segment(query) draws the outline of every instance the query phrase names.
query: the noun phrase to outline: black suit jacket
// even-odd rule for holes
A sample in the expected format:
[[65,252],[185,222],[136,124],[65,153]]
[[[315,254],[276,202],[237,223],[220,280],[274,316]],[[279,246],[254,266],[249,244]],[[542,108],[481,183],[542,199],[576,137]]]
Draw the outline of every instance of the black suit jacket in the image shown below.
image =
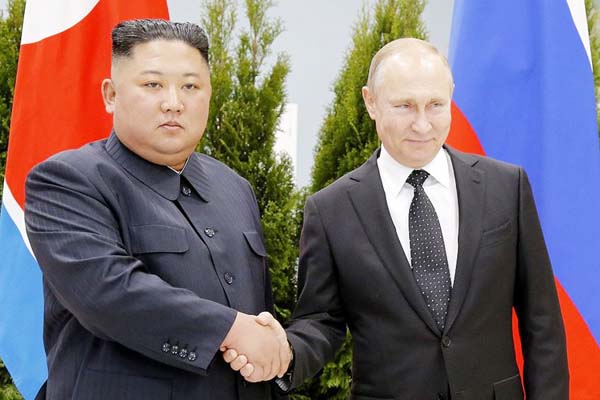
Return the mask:
[[272,299],[258,208],[250,185],[226,166],[205,155],[193,153],[184,169],[183,178],[168,168],[150,163],[125,148],[113,133],[109,139],[87,145],[77,150],[60,153],[34,168],[27,179],[25,217],[28,235],[35,255],[43,271],[45,296],[44,338],[49,372],[46,389],[38,398],[63,400],[152,399],[264,399],[271,397],[269,384],[246,384],[222,359],[218,348],[231,326],[237,310],[253,314],[272,309]]
[[306,200],[299,269],[299,301],[287,334],[295,350],[294,386],[316,373],[334,355],[345,335],[347,324],[353,336],[353,362],[351,398],[356,400],[397,399],[408,400],[443,399],[464,400],[523,399],[523,392],[514,352],[511,317],[513,306],[517,312],[525,357],[524,382],[528,400],[568,399],[568,375],[564,331],[552,272],[527,177],[522,169],[487,158],[461,153],[448,148],[454,168],[459,202],[459,244],[457,266],[445,330],[440,332],[418,288],[390,217],[376,162],[378,151],[364,164]]

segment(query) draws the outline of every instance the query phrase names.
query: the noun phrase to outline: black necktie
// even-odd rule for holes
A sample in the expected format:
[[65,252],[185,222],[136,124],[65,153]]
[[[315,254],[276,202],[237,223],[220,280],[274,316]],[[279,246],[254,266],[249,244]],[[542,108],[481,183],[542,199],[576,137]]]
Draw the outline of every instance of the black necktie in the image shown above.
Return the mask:
[[439,328],[443,331],[450,297],[451,284],[447,258],[441,229],[437,215],[434,208],[422,186],[429,175],[425,170],[414,170],[407,179],[407,183],[414,187],[414,196],[409,208],[409,233],[412,269],[417,283]]

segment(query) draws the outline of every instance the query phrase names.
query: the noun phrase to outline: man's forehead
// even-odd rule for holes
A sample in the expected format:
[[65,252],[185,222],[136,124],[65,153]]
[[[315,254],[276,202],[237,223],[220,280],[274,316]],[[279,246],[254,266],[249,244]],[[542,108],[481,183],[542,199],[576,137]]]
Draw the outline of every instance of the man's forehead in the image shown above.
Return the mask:
[[452,89],[453,83],[452,75],[448,65],[445,63],[443,58],[437,54],[427,51],[409,49],[408,51],[396,52],[381,60],[380,64],[375,73],[374,85],[374,89],[391,80],[401,79],[402,80],[416,78],[422,73],[433,76],[440,76],[445,75]]
[[389,55],[381,61],[379,68],[383,70],[389,69],[390,70],[406,69],[410,71],[416,68],[422,68],[431,69],[439,67],[445,67],[444,63],[441,57],[433,53],[424,51],[419,49],[406,49],[406,51],[398,51]]

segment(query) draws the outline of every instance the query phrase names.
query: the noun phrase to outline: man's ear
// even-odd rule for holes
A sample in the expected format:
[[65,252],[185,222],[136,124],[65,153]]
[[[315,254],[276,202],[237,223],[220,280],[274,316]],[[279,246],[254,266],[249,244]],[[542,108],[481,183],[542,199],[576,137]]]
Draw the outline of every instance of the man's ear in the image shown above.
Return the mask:
[[374,96],[372,90],[367,86],[363,86],[362,89],[362,96],[367,110],[371,119],[375,120],[376,113],[375,112],[376,109]]
[[107,78],[102,81],[101,87],[102,97],[104,102],[106,113],[113,114],[115,109],[115,105],[116,91],[112,79]]

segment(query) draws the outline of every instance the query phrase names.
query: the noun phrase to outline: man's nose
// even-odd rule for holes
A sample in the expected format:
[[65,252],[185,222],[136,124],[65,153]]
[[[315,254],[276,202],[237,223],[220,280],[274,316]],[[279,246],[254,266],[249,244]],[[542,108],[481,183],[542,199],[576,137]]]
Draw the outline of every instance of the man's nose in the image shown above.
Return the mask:
[[166,94],[166,96],[161,104],[161,110],[164,112],[174,112],[179,113],[183,111],[184,106],[182,101],[177,90],[171,87]]
[[432,127],[432,126],[426,113],[424,110],[421,110],[417,112],[415,119],[412,126],[414,131],[418,133],[426,133],[430,131]]

